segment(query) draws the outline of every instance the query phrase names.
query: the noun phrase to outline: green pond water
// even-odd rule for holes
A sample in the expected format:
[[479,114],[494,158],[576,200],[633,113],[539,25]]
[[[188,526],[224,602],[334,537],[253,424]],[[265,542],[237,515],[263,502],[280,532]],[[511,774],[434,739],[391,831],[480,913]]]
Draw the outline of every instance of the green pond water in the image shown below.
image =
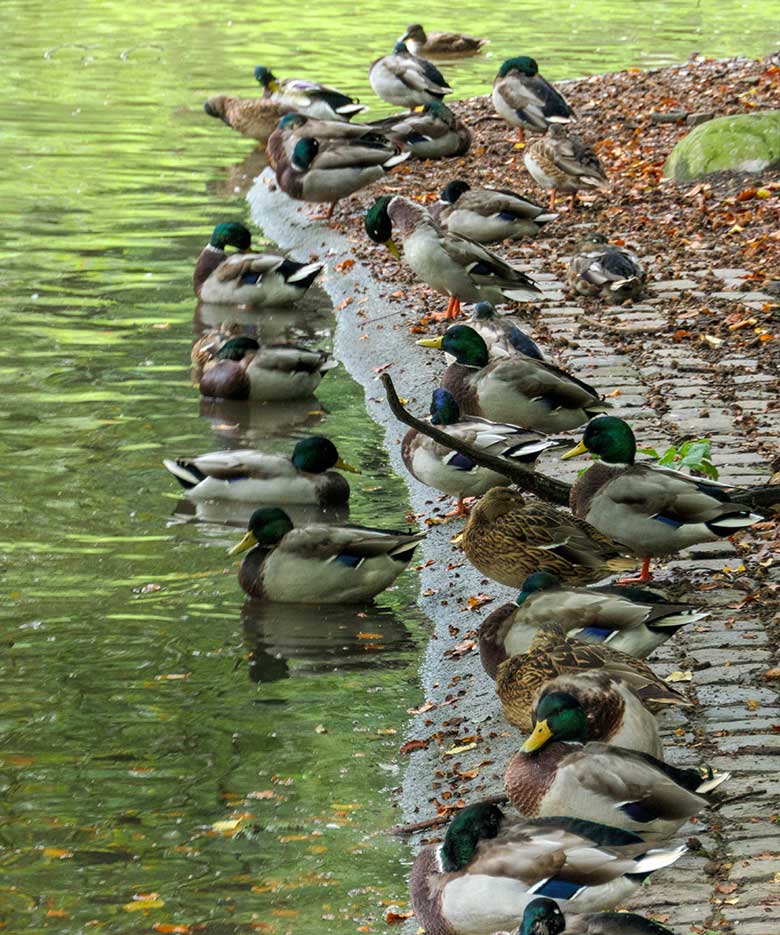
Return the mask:
[[[408,573],[372,607],[310,611],[246,604],[226,552],[238,528],[188,519],[161,457],[250,444],[286,452],[301,433],[315,429],[337,439],[342,456],[364,468],[353,484],[352,522],[401,526],[407,509],[403,483],[389,473],[378,430],[364,415],[361,391],[342,370],[328,375],[315,403],[273,410],[202,405],[190,381],[188,345],[199,324],[190,282],[193,261],[217,220],[248,215],[243,193],[260,163],[251,146],[202,113],[202,98],[218,91],[253,95],[252,66],[264,62],[279,73],[327,79],[387,111],[370,96],[365,69],[412,20],[491,36],[490,54],[447,71],[458,97],[485,91],[502,57],[530,52],[551,77],[684,60],[693,49],[712,55],[761,54],[776,46],[780,29],[770,3],[479,2],[375,5],[311,2],[295,10],[265,4],[5,1],[3,5],[0,224],[0,448],[2,452],[2,636],[0,692],[0,920],[6,932],[382,932],[387,905],[405,902],[409,851],[380,831],[395,822],[391,790],[401,782],[399,747],[407,708],[420,701],[415,672],[427,628],[415,606],[415,576]],[[264,323],[268,332],[328,346],[334,318],[314,299],[302,310]]]

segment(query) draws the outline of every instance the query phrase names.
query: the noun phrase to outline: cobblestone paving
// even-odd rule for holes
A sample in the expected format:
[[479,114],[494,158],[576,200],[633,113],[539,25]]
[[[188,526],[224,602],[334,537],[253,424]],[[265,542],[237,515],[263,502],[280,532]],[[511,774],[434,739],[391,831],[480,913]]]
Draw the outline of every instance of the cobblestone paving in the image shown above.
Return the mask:
[[[682,685],[695,707],[663,714],[661,724],[669,762],[680,765],[704,762],[733,773],[723,790],[725,802],[680,830],[680,840],[689,839],[689,851],[672,869],[656,874],[626,908],[641,909],[666,922],[676,933],[780,934],[780,850],[774,817],[780,815],[778,682],[765,677],[777,665],[777,635],[780,619],[777,602],[750,600],[761,572],[764,582],[780,581],[780,565],[757,570],[726,541],[694,549],[659,569],[657,584],[674,588],[675,595],[706,605],[712,616],[678,633],[649,659],[662,674],[690,669],[693,680]],[[675,299],[684,290],[699,291],[710,306],[732,309],[737,301],[765,303],[770,297],[743,291],[739,270],[720,270],[721,294],[699,290],[701,272],[693,268],[684,280],[653,283],[648,299],[631,307],[598,309],[567,300],[555,275],[535,273],[546,293],[529,330],[568,367],[606,393],[621,392],[610,400],[635,429],[641,446],[663,447],[682,434],[710,436],[721,479],[746,484],[768,481],[770,460],[777,456],[777,374],[763,372],[754,359],[725,355],[716,363],[668,340],[676,325]],[[504,764],[523,738],[503,720],[492,683],[482,671],[473,642],[475,628],[486,613],[516,594],[479,576],[450,541],[459,526],[433,526],[421,551],[421,602],[432,622],[432,634],[421,673],[424,708],[413,716],[405,739],[425,743],[409,755],[404,785],[398,792],[404,822],[431,818],[439,809],[501,792]],[[403,431],[388,412],[376,372],[388,369],[413,412],[424,413],[445,362],[441,356],[413,347],[414,289],[399,288],[398,268],[389,263],[370,276],[363,267],[328,274],[325,284],[340,312],[337,355],[365,387],[369,412],[387,427],[387,446],[401,475],[399,444]],[[353,257],[359,234],[322,236],[290,212],[271,186],[260,184],[250,199],[267,233],[287,248],[319,253],[330,267]],[[429,489],[409,479],[411,501],[419,516],[429,516],[450,506]],[[538,470],[571,479],[580,465],[543,458]],[[481,595],[493,602],[471,611],[467,598]],[[415,844],[438,839],[434,829],[416,836]],[[528,269],[549,269],[549,263],[532,261]]]

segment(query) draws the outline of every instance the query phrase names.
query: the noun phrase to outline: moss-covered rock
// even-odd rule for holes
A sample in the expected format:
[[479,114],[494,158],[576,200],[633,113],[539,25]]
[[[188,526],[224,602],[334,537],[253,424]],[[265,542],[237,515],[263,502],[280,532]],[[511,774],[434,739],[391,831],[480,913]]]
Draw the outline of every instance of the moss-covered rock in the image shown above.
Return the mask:
[[717,118],[694,128],[690,133],[679,141],[666,161],[664,175],[679,181],[688,181],[707,174],[723,170],[734,170],[746,172],[759,172],[770,166],[780,165],[780,109]]

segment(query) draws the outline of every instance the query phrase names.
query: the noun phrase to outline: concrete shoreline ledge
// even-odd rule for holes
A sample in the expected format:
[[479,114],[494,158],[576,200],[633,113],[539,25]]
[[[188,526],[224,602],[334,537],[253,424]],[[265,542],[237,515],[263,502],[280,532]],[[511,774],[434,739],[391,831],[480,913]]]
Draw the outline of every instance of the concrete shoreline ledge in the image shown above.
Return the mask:
[[[659,919],[679,934],[776,935],[780,845],[772,816],[780,811],[778,695],[765,673],[777,666],[778,603],[771,584],[780,580],[780,568],[756,569],[726,541],[696,549],[665,565],[658,585],[675,585],[676,596],[706,604],[712,616],[680,633],[649,658],[663,676],[675,670],[693,670],[693,681],[683,684],[695,707],[664,714],[660,722],[668,761],[678,766],[706,762],[734,773],[723,794],[735,800],[685,826],[675,840],[691,843],[688,855],[637,893],[630,906]],[[652,274],[655,262],[671,279],[651,281],[648,299],[629,306],[604,308],[566,298],[560,276],[560,254],[545,252],[551,241],[542,239],[543,257],[523,245],[498,244],[496,252],[533,274],[545,292],[527,329],[565,365],[612,398],[615,410],[637,429],[641,445],[663,446],[679,435],[711,436],[722,480],[745,484],[766,482],[780,424],[776,371],[755,351],[726,346],[716,358],[701,344],[671,342],[681,310],[706,303],[716,309],[756,309],[772,297],[759,291],[746,292],[741,269],[714,269],[712,259],[693,252],[690,259],[667,261],[656,242],[645,254]],[[482,671],[472,633],[487,613],[516,594],[481,577],[449,542],[461,523],[432,526],[420,550],[420,605],[431,621],[431,636],[419,671],[424,703],[410,721],[403,741],[417,741],[406,760],[398,823],[432,819],[441,808],[502,792],[503,768],[522,737],[504,721],[492,682]],[[377,373],[387,370],[414,413],[425,413],[444,364],[442,355],[413,346],[418,334],[412,332],[426,301],[401,266],[366,239],[360,207],[382,192],[371,190],[337,210],[338,231],[308,218],[306,209],[277,190],[272,172],[265,170],[248,195],[255,223],[294,258],[315,256],[327,266],[321,282],[336,308],[335,354],[365,390],[367,411],[385,430],[385,441],[394,470],[407,481],[413,513],[430,517],[438,495],[409,476],[401,463],[399,442],[406,429],[390,414]],[[429,171],[423,163],[407,177],[390,176],[384,190],[405,191],[414,183],[436,192],[442,174],[455,178],[473,170],[461,160]],[[538,470],[570,480],[582,465],[542,456]],[[577,226],[604,222],[587,210],[566,220],[565,239]],[[457,102],[457,108],[485,112],[478,100]],[[745,561],[749,570],[723,573]],[[413,845],[426,839],[425,833],[410,840]],[[759,537],[749,555],[765,544]],[[482,172],[481,184],[495,184]]]

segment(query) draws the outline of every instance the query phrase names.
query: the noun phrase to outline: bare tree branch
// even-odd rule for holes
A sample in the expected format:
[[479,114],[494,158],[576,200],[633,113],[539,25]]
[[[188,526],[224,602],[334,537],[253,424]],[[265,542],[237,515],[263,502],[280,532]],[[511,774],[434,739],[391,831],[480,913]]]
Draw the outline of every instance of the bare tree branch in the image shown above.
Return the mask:
[[505,475],[521,490],[532,494],[543,500],[559,505],[568,505],[571,486],[566,483],[530,470],[522,464],[501,456],[492,455],[463,442],[429,423],[419,419],[409,413],[401,403],[389,374],[383,372],[381,379],[391,411],[399,421],[430,437],[440,444],[467,456],[479,465]]

